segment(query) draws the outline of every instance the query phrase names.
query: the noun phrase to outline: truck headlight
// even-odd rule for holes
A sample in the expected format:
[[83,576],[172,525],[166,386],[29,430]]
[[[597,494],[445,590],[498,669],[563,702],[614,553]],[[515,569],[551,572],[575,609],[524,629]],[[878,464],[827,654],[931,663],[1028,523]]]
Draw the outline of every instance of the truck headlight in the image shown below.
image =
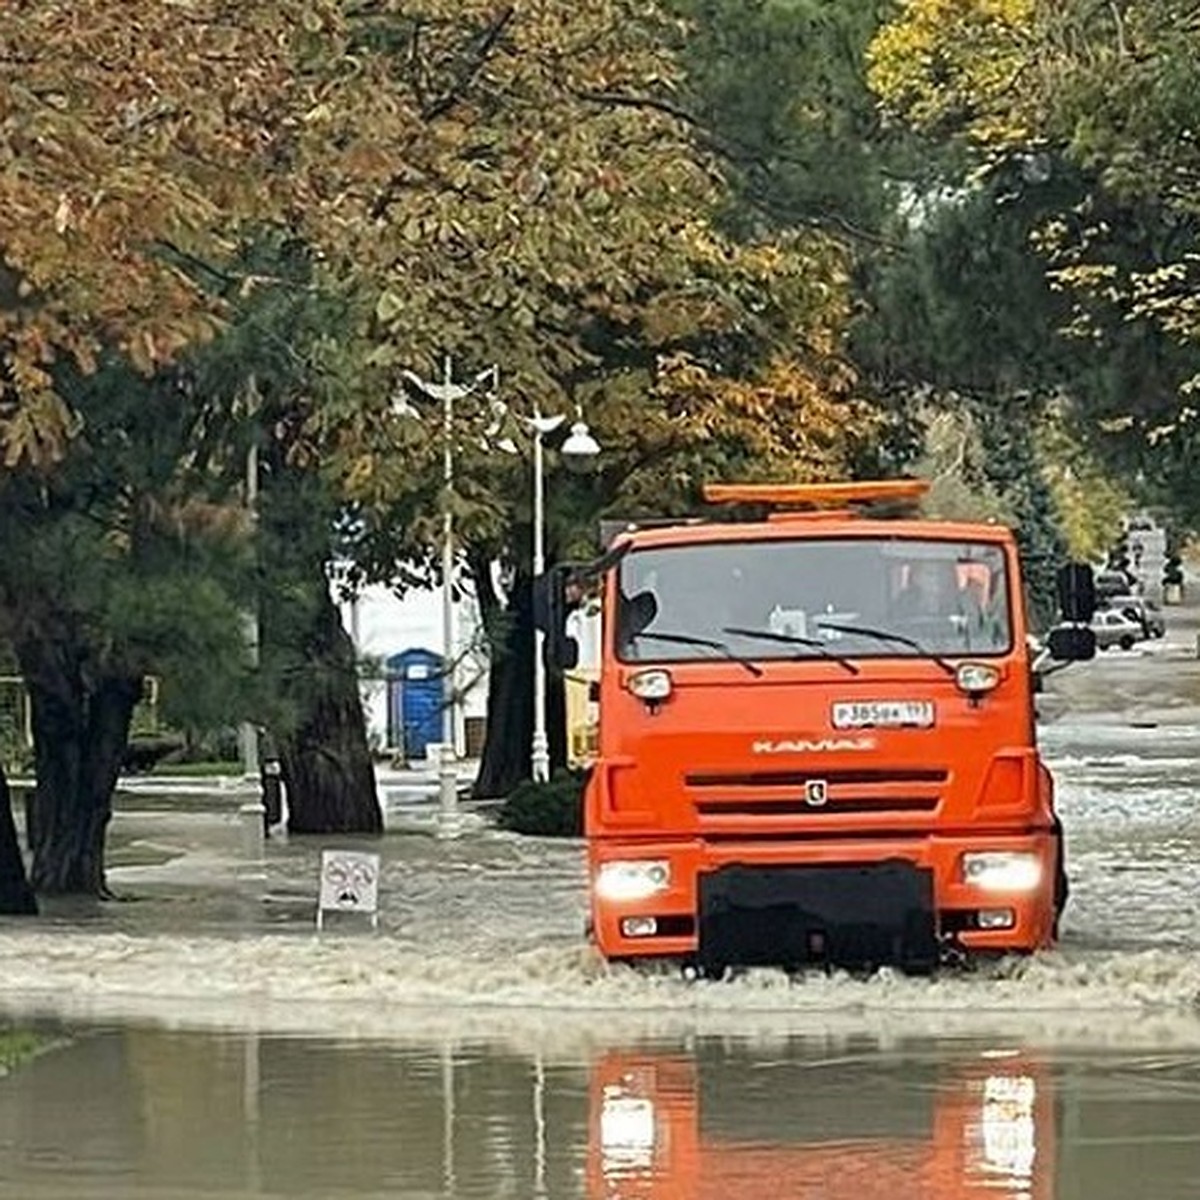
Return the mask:
[[963,854],[962,860],[962,874],[964,882],[978,887],[986,891],[1003,892],[1026,892],[1035,890],[1042,881],[1042,869],[1040,861],[1036,854],[1016,851],[995,851]]
[[595,882],[596,893],[600,898],[611,901],[628,901],[645,899],[667,889],[670,883],[670,864],[663,860],[618,860],[601,864]]

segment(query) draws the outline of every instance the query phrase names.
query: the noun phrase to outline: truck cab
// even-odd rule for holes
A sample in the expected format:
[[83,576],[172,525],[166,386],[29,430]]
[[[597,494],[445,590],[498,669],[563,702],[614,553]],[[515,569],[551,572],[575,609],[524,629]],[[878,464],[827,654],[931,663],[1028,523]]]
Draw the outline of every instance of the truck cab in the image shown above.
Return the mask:
[[[880,484],[710,488],[708,500],[760,506],[755,520],[698,522],[626,531],[615,540],[602,581],[602,634],[597,751],[584,797],[592,934],[601,953],[611,960],[676,959],[706,973],[742,965],[897,965],[926,971],[951,954],[1027,952],[1052,945],[1066,893],[1062,840],[1051,778],[1036,749],[1034,674],[1017,543],[1005,527],[921,519],[910,510],[926,485],[900,481]],[[899,518],[863,510],[879,500],[910,503]],[[1063,654],[1087,657],[1086,631],[1080,630]]]

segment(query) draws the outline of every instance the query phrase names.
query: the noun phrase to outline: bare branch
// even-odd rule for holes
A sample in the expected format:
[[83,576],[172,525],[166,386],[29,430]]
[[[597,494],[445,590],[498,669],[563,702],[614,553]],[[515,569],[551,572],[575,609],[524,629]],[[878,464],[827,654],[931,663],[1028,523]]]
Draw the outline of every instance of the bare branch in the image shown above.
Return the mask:
[[461,100],[466,91],[482,69],[515,14],[515,7],[510,5],[501,10],[490,26],[483,32],[473,53],[460,65],[450,88],[439,98],[423,108],[422,115],[426,121],[433,121],[450,112]]
[[[515,14],[515,6],[509,5],[500,11],[490,25],[481,34],[473,50],[460,65],[448,90],[435,100],[429,101],[425,96],[419,45],[421,27],[419,21],[414,27],[409,49],[409,65],[413,88],[422,118],[429,123],[449,114],[462,100],[466,92],[485,65]],[[407,169],[393,174],[369,208],[370,218],[377,221],[383,217],[407,180]]]
[[621,92],[576,92],[577,98],[589,103],[605,106],[652,110],[682,122],[693,128],[702,129],[703,125],[696,116],[681,106],[662,98]]

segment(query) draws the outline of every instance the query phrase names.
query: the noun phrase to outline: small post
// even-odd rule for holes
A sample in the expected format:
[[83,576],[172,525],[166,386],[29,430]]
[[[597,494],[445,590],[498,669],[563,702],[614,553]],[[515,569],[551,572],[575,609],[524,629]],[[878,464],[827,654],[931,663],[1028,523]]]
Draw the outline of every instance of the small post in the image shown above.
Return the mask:
[[254,864],[264,862],[265,856],[264,808],[259,800],[241,804],[239,808],[243,857]]

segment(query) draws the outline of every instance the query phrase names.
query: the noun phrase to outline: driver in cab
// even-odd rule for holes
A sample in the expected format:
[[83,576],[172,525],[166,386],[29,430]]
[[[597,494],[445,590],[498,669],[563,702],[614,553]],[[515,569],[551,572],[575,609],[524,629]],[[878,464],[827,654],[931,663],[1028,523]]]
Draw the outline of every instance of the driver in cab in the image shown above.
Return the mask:
[[954,562],[934,559],[918,559],[907,564],[905,583],[893,602],[893,615],[904,622],[943,619],[949,621],[965,615],[969,598],[960,585]]

